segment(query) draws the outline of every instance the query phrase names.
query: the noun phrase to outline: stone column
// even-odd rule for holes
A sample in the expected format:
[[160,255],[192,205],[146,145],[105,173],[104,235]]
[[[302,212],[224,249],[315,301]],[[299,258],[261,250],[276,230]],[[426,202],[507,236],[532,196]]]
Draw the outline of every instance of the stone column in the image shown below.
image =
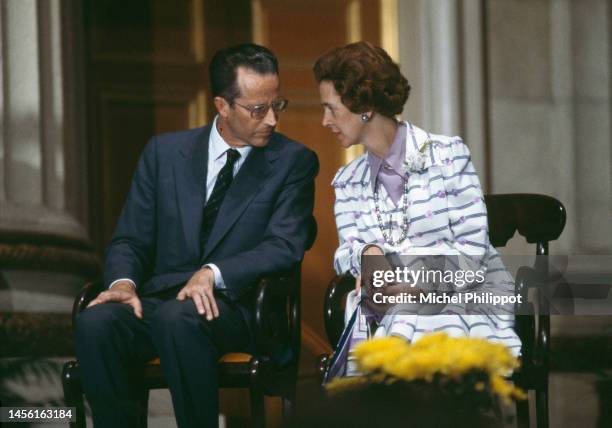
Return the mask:
[[[71,308],[75,296],[86,280],[99,275],[100,262],[89,244],[87,221],[87,145],[83,130],[85,110],[80,100],[83,96],[78,44],[82,37],[77,30],[83,21],[77,8],[81,2],[64,0],[0,0],[0,153],[0,336],[6,339],[0,348],[0,381],[10,401],[40,405],[60,401],[62,397],[60,378],[61,362],[72,353]],[[26,356],[25,362],[15,364],[13,358]],[[27,372],[27,381],[18,375]]]
[[585,254],[612,254],[612,108],[610,100],[612,93],[611,79],[612,53],[610,40],[612,21],[612,2],[604,0],[588,0],[580,2],[565,0],[568,15],[572,17],[571,45],[573,84],[574,91],[572,101],[574,114],[572,147],[575,158],[574,166],[577,172],[575,186],[575,202],[577,219],[575,245],[579,252]]
[[57,0],[10,0],[2,2],[0,23],[3,35],[1,56],[2,66],[1,114],[2,130],[0,137],[0,230],[5,231],[60,235],[81,240],[87,240],[84,143],[71,139],[74,123],[69,122],[66,113],[66,89],[71,89],[70,70],[65,70],[63,60],[64,50],[62,29],[61,2]]
[[475,165],[485,190],[488,183],[488,168],[486,143],[486,107],[485,90],[482,4],[480,0],[411,0],[398,3],[400,48],[400,67],[412,84],[412,92],[405,111],[404,118],[433,133],[461,136],[470,147]]
[[81,38],[78,32],[81,23],[75,2],[56,0],[3,0],[0,4],[0,130],[0,287],[12,291],[0,290],[0,310],[61,310],[69,310],[70,302],[84,277],[91,277],[99,273],[99,261],[89,246],[87,222],[87,178],[86,141],[83,130],[84,116],[79,60],[81,54],[76,44]]

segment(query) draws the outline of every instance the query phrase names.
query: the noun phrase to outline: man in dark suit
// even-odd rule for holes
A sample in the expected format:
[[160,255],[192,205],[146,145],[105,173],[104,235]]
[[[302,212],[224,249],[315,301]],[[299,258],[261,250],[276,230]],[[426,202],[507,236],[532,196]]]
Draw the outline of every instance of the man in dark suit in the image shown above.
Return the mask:
[[252,285],[263,275],[286,270],[300,262],[310,240],[315,178],[319,164],[314,152],[274,131],[279,114],[288,104],[280,95],[277,59],[268,49],[250,43],[217,51],[210,64],[211,91],[218,114],[213,123],[202,128],[153,137],[143,152],[115,232],[107,251],[104,281],[108,287],[79,315],[76,325],[76,349],[85,393],[91,405],[95,426],[134,427],[138,408],[136,383],[131,377],[143,363],[158,356],[171,392],[178,427],[212,427],[218,424],[217,360],[223,353],[252,351]]

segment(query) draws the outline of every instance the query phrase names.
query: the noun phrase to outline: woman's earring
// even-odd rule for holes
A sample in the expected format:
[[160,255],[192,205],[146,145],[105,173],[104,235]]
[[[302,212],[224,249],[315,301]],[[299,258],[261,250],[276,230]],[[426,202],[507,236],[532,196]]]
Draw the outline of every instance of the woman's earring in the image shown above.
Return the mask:
[[366,113],[363,113],[361,116],[361,121],[365,123],[369,121],[370,120],[370,116]]

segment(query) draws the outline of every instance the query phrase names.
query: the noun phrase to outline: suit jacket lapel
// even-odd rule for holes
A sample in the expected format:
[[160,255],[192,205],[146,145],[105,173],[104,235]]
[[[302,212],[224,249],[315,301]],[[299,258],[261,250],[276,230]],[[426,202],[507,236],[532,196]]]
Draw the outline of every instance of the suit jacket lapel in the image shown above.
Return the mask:
[[174,173],[179,206],[185,238],[189,251],[195,254],[199,254],[199,236],[201,225],[201,220],[206,192],[206,183],[209,139],[211,127],[207,125],[199,136],[195,138],[191,144],[185,147],[180,151],[181,155],[177,159],[174,165]]
[[219,210],[216,220],[204,250],[203,261],[219,243],[249,204],[271,171],[271,164],[276,158],[276,152],[268,146],[264,148],[253,148],[245,162],[234,179]]

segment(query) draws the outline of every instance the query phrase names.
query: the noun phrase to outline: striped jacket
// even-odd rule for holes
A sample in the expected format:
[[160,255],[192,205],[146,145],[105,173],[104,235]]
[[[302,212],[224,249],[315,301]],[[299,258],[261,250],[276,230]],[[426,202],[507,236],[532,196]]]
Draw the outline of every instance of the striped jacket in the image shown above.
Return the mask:
[[[332,182],[336,198],[334,209],[340,244],[334,255],[334,268],[338,274],[349,271],[355,276],[359,275],[362,251],[369,244],[378,244],[386,253],[394,252],[404,255],[430,254],[435,255],[469,255],[469,259],[461,258],[464,267],[474,270],[481,268],[507,275],[496,250],[489,242],[486,207],[480,183],[471,161],[469,149],[460,138],[431,134],[407,122],[406,165],[414,165],[414,159],[420,159],[420,165],[406,169],[408,194],[395,207],[383,186],[379,186],[379,207],[386,233],[395,241],[399,241],[406,203],[409,222],[408,237],[395,247],[385,241],[377,218],[367,153],[339,169]],[[398,314],[385,318],[377,331],[369,334],[378,336],[392,334],[405,336],[408,340],[417,340],[424,333],[445,330],[449,335],[483,337],[506,344],[515,355],[519,353],[520,342],[513,329],[513,317],[509,315],[448,315],[426,316]],[[366,322],[357,320],[351,340],[351,347],[366,336]],[[352,295],[347,304],[347,316],[356,306],[357,296]],[[506,293],[512,293],[511,276],[500,281],[507,286]],[[454,314],[450,307],[444,314]],[[465,314],[458,309],[456,313]]]
[[[423,167],[418,173],[407,172],[409,233],[408,238],[398,246],[391,246],[385,242],[375,214],[374,196],[370,183],[370,170],[366,154],[362,155],[338,171],[332,183],[336,198],[334,209],[340,245],[335,254],[334,267],[338,273],[349,271],[355,276],[359,275],[361,254],[367,244],[376,243],[385,250],[405,254],[449,254],[486,255],[491,249],[488,238],[486,208],[478,177],[471,162],[469,149],[460,138],[433,135],[407,123],[406,159],[417,155],[423,150],[425,154]],[[379,186],[380,204],[386,232],[397,241],[400,236],[404,209],[393,205],[383,186]]]

